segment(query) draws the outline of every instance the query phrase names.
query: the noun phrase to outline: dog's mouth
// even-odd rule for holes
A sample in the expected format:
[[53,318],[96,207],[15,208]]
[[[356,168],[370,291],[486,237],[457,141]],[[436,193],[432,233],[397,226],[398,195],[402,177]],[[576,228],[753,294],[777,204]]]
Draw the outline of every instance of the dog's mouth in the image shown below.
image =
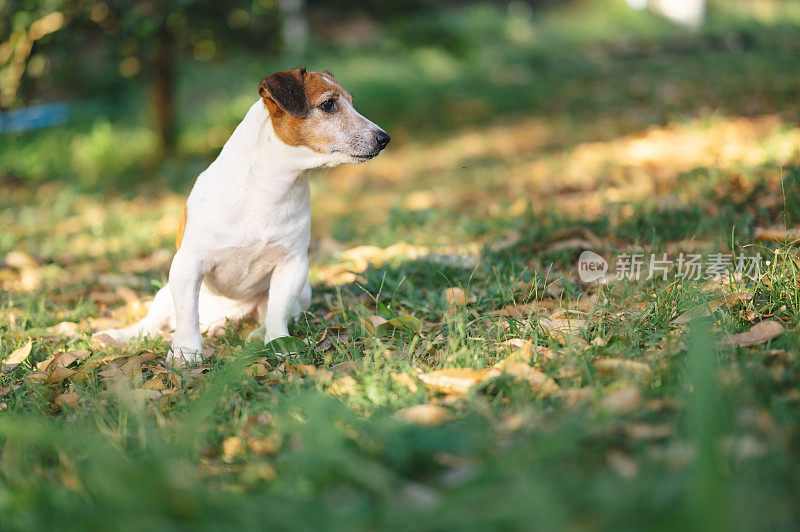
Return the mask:
[[351,157],[360,161],[366,161],[371,159],[377,156],[380,152],[381,151],[376,151],[366,154],[350,154]]

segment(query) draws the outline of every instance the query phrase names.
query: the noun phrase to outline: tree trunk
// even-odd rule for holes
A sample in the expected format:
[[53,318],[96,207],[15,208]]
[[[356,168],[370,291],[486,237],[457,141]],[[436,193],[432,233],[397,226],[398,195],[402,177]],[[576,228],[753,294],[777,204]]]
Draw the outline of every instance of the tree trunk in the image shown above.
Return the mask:
[[175,149],[175,143],[174,90],[174,77],[175,61],[174,38],[165,23],[156,35],[156,43],[152,61],[151,94],[154,120],[159,137],[160,156],[164,158],[173,154]]

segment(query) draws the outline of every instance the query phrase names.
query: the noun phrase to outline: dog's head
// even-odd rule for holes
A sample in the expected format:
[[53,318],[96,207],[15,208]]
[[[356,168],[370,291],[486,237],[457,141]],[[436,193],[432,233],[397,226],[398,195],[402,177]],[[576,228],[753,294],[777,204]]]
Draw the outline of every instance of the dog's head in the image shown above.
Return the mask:
[[269,112],[274,129],[279,139],[290,146],[300,146],[308,148],[319,154],[326,155],[326,164],[332,165],[348,162],[363,162],[376,156],[389,144],[390,137],[385,131],[356,111],[353,105],[353,96],[341,87],[330,72],[311,72],[303,68],[276,72],[261,81],[259,92]]

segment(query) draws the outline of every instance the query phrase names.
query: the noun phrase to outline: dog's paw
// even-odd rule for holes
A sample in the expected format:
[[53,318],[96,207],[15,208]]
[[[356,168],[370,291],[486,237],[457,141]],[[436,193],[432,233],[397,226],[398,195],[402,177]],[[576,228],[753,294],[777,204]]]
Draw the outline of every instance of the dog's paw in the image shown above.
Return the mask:
[[173,341],[166,358],[167,363],[180,365],[185,364],[199,364],[203,362],[202,351],[202,342],[190,342],[180,343]]

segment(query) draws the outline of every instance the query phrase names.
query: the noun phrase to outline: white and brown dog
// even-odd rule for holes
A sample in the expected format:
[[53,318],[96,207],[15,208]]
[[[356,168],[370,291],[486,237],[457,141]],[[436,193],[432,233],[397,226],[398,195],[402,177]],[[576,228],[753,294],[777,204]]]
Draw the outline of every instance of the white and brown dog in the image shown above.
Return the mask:
[[300,315],[310,305],[311,289],[307,279],[311,216],[308,170],[317,167],[363,162],[377,156],[390,140],[389,134],[354,110],[352,96],[327,72],[319,73],[301,68],[276,72],[260,82],[260,98],[251,108],[226,143],[217,159],[199,176],[189,195],[178,232],[177,250],[170,268],[168,284],[158,291],[146,317],[130,327],[97,332],[92,339],[104,343],[121,344],[143,336],[175,331],[169,357],[198,362],[202,348],[201,331],[213,330],[254,315],[263,325],[250,336],[265,341],[288,336],[288,321]]

